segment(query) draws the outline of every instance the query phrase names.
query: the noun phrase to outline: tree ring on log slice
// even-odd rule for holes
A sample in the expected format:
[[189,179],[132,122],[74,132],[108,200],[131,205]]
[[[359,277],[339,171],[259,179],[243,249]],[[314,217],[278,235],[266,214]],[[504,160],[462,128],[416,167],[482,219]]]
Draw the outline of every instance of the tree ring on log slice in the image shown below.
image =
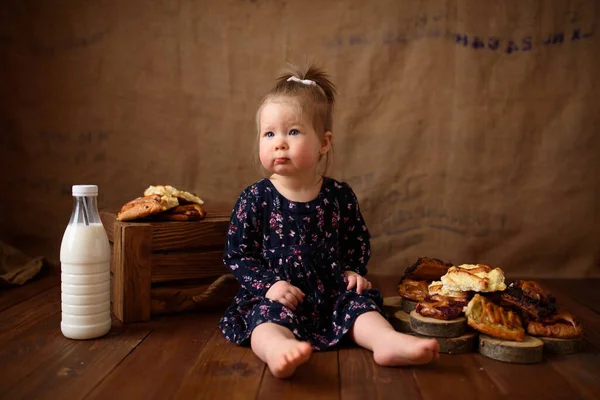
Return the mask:
[[467,320],[465,317],[461,317],[451,320],[444,320],[427,317],[418,314],[416,310],[410,311],[410,324],[413,331],[422,335],[428,336],[449,338],[447,337],[458,337],[466,333],[467,327]]
[[408,313],[412,312],[415,309],[418,302],[410,301],[412,300],[403,299],[402,302],[402,310]]
[[393,296],[395,297],[385,297],[383,300],[383,309],[386,314],[389,318],[393,318],[394,313],[397,311],[401,310],[402,306],[402,301],[403,301],[402,297],[398,296]]
[[529,364],[541,362],[543,358],[543,342],[539,339],[526,334],[523,342],[495,338],[484,334],[479,334],[479,345],[478,349],[479,353],[486,357],[500,361],[511,363]]
[[393,326],[395,330],[400,332],[407,333],[413,333],[410,323],[410,318],[409,314],[401,310],[397,310],[392,316],[390,320],[391,325]]
[[581,350],[582,344],[581,338],[569,338],[565,339],[561,338],[543,337],[535,337],[543,342],[543,351],[547,353],[554,354],[564,355],[577,353]]

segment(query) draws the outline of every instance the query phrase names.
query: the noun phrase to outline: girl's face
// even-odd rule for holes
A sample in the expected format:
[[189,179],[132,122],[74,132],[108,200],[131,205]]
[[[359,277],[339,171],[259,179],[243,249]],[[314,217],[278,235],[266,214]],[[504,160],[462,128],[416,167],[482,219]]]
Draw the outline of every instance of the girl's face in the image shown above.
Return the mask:
[[327,132],[320,140],[312,125],[312,121],[300,112],[293,102],[283,101],[270,101],[263,106],[259,116],[259,152],[261,162],[264,168],[273,173],[284,176],[304,175],[307,171],[316,173],[317,166],[321,156],[327,152],[331,144],[331,133]]

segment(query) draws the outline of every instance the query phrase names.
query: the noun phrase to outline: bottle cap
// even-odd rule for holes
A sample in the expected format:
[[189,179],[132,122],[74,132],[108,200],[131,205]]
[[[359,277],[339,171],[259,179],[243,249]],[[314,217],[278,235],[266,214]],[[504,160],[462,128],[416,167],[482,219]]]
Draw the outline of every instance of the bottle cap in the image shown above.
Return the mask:
[[98,194],[98,186],[96,185],[73,185],[72,188],[72,195],[75,196],[97,196]]

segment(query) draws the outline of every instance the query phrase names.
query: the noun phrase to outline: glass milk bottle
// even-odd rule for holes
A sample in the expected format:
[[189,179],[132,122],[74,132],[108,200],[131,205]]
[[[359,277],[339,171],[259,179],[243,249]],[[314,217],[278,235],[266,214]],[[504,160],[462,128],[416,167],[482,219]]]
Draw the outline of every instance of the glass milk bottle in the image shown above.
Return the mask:
[[74,201],[72,214],[62,240],[60,252],[61,270],[61,289],[62,311],[61,330],[64,336],[73,339],[90,339],[102,336],[109,332],[111,325],[110,300],[110,248],[107,236],[99,217],[97,203],[98,187],[94,185],[73,185],[72,190]]

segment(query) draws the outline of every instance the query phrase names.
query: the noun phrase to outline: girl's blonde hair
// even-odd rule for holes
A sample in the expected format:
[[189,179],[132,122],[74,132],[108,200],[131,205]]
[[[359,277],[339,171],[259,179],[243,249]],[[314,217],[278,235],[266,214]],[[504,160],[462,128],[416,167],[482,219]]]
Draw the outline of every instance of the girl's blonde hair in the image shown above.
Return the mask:
[[[326,73],[321,69],[313,65],[302,68],[289,63],[286,72],[279,77],[275,85],[263,98],[257,111],[256,118],[257,136],[260,136],[260,114],[263,108],[267,103],[281,99],[285,100],[289,99],[295,100],[301,114],[310,116],[315,130],[321,140],[325,133],[333,131],[333,108],[336,94],[335,87]],[[330,154],[333,150],[333,144],[329,151],[324,155],[325,160],[322,175],[325,175],[330,164]],[[316,84],[308,84],[296,81],[298,80],[308,80]],[[291,76],[297,80],[290,80]]]

